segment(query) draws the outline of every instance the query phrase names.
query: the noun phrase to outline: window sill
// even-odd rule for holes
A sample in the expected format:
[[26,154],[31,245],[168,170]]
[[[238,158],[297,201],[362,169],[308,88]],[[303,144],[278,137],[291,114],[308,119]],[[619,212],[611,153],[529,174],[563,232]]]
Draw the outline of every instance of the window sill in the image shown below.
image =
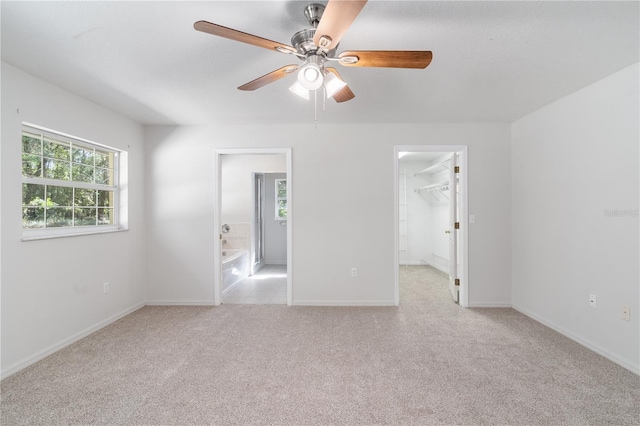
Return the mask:
[[113,226],[109,226],[108,228],[102,227],[92,227],[89,229],[84,229],[80,230],[76,229],[71,230],[67,229],[49,229],[45,231],[43,230],[23,230],[21,241],[25,242],[59,238],[64,238],[81,236],[90,235],[103,234],[128,231],[128,228],[120,228]]

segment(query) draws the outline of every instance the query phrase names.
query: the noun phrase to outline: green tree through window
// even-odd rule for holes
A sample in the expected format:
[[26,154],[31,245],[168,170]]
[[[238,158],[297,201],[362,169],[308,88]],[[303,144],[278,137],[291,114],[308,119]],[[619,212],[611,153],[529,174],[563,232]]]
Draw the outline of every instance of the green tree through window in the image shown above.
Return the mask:
[[287,183],[286,179],[275,179],[276,207],[276,220],[286,220],[287,216]]

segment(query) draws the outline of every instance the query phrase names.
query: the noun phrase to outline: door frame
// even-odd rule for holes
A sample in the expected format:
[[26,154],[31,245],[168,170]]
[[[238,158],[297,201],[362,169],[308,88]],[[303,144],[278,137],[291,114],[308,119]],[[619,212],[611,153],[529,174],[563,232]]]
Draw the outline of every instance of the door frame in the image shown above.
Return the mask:
[[293,203],[292,180],[292,148],[243,148],[241,149],[215,149],[214,156],[214,202],[215,202],[213,223],[215,231],[214,252],[214,281],[213,285],[214,293],[214,305],[218,306],[222,303],[221,284],[222,279],[221,260],[221,245],[219,241],[220,230],[222,225],[221,220],[221,185],[222,181],[221,174],[221,155],[271,155],[284,154],[286,158],[287,188],[287,305],[292,306],[292,281],[293,225]]
[[[261,259],[259,267],[256,269],[255,259],[256,255],[255,245],[256,239],[256,235],[258,232],[258,226],[256,225],[257,219],[257,211],[256,213],[257,204],[260,203],[260,212],[262,213],[260,239],[261,240],[260,249],[264,254],[264,193],[265,179],[264,181],[265,172],[252,172],[251,174],[253,183],[252,188],[252,197],[254,204],[251,217],[251,226],[250,263],[250,275],[253,275],[261,269],[264,265],[264,258]],[[256,179],[257,175],[261,175],[263,179],[262,182],[261,195],[262,195],[261,199],[257,202]]]
[[394,221],[393,225],[394,233],[394,302],[397,307],[400,303],[399,288],[399,152],[439,152],[448,153],[455,152],[459,153],[459,163],[460,167],[459,182],[460,197],[458,206],[460,226],[458,237],[460,258],[459,263],[461,267],[458,271],[460,281],[459,304],[463,307],[469,307],[468,294],[469,285],[468,264],[468,229],[469,225],[468,202],[468,145],[395,145],[394,150],[394,175],[393,179],[394,185]]

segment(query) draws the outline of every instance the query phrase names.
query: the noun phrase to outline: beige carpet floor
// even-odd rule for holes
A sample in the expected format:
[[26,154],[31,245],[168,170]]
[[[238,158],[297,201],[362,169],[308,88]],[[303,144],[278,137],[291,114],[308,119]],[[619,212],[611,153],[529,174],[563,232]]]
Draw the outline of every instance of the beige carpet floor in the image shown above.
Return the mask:
[[118,424],[280,424],[303,425],[443,424],[556,425],[640,425],[640,377],[510,309],[463,309],[451,302],[443,276],[426,267],[402,267],[401,307],[290,307],[274,305],[224,305],[220,307],[146,307],[1,382],[1,425]]

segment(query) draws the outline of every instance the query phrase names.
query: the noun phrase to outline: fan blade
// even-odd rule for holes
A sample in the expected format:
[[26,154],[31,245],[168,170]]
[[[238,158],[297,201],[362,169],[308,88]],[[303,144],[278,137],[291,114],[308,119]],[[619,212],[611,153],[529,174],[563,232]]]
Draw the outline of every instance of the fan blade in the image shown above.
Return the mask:
[[[359,67],[380,67],[403,68],[411,68],[422,69],[427,67],[430,63],[432,59],[432,51],[346,51],[341,53],[338,57],[345,60],[339,62],[343,65]],[[351,63],[347,58],[357,58],[357,62]]]
[[[321,47],[327,51],[337,46],[343,36],[347,31],[368,0],[329,0],[315,33],[313,41],[316,46]],[[328,37],[331,41],[329,45],[321,45],[321,38],[323,36]]]
[[[333,96],[334,100],[339,103],[347,101],[353,99],[355,96],[349,87],[345,86]],[[341,80],[344,81],[336,69],[331,67],[327,67],[326,70],[332,73]]]
[[276,70],[262,76],[250,82],[238,87],[239,90],[252,91],[262,87],[266,85],[276,81],[288,75],[298,69],[298,65],[286,65]]
[[291,46],[263,38],[236,30],[212,23],[205,21],[198,21],[194,23],[194,28],[199,31],[245,43],[271,50],[275,50],[284,53],[297,53],[296,49]]

